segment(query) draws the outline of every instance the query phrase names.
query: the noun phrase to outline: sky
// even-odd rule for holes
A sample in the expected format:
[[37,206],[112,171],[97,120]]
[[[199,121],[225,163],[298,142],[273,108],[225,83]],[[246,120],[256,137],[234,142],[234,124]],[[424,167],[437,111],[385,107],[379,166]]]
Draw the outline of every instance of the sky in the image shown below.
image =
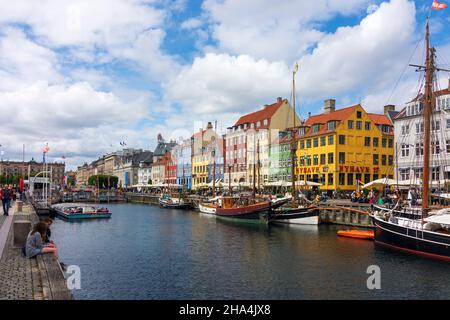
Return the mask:
[[[432,45],[437,46],[439,67],[450,69],[450,9],[430,12],[432,0],[314,0],[281,1],[265,0],[65,0],[14,1],[0,0],[0,110],[2,117],[0,128],[0,152],[3,160],[22,160],[24,144],[26,160],[42,160],[42,148],[47,142],[49,146],[48,161],[65,161],[69,169],[97,159],[100,155],[121,149],[120,142],[125,141],[128,147],[154,150],[158,132],[168,139],[188,138],[194,130],[206,127],[207,121],[216,122],[221,133],[236,122],[240,115],[255,111],[281,97],[290,99],[292,90],[292,71],[296,61],[300,67],[296,77],[296,109],[303,118],[323,111],[323,100],[330,98],[336,99],[337,109],[359,103],[368,111],[382,113],[385,104],[396,104],[398,109],[418,92],[418,74],[408,67],[408,63],[423,64],[425,19],[431,13],[430,25]],[[440,75],[440,87],[447,87],[449,73]]]

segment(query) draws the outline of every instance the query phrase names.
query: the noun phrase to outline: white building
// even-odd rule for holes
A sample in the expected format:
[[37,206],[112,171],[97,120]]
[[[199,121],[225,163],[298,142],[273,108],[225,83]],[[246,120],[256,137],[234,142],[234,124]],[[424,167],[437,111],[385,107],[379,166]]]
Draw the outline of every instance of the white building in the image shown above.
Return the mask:
[[138,173],[138,185],[148,185],[150,180],[151,180],[151,167],[152,169],[151,163],[148,163],[142,162],[139,164]]
[[[423,156],[424,152],[423,139],[424,125],[422,117],[423,103],[421,94],[417,98],[407,103],[404,108],[394,118],[394,131],[396,151],[396,161],[397,169],[395,171],[401,181],[406,180],[422,178],[423,174]],[[430,166],[430,178],[433,180],[435,185],[439,185],[439,180],[450,179],[450,80],[449,87],[434,93],[435,97],[435,109],[432,115],[431,125]]]

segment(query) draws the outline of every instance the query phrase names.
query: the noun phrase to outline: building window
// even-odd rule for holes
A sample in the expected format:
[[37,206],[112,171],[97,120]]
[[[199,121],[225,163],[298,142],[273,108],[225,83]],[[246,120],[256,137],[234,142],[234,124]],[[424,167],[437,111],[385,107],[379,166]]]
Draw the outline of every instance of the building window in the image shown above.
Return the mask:
[[391,166],[393,165],[393,157],[394,156],[390,155],[388,157],[388,165]]
[[326,154],[321,154],[320,157],[320,163],[321,165],[325,164],[326,156]]
[[389,148],[393,148],[393,139],[388,139],[388,146]]
[[334,153],[328,153],[328,164],[333,164],[334,162]]
[[345,173],[339,173],[339,185],[345,185]]
[[387,160],[386,162],[387,158],[386,155],[382,155],[381,159],[382,159],[381,163],[384,167],[387,163]]
[[328,137],[328,145],[333,145],[334,143],[334,137],[335,136],[331,135],[329,136]]
[[422,122],[418,123],[416,123],[416,132],[417,134],[425,132],[424,131],[424,123]]
[[353,177],[353,173],[348,173],[347,176],[347,185],[351,185],[350,186],[354,184]]
[[365,145],[366,147],[370,147],[371,142],[371,138],[369,137],[365,137]]
[[450,153],[450,140],[446,140],[446,152],[449,153]]
[[379,138],[375,138],[374,136],[373,141],[373,147],[375,148],[379,146]]
[[354,125],[354,124],[353,120],[348,120],[348,129],[353,129]]
[[449,129],[450,129],[450,119],[446,119],[446,128]]
[[415,148],[415,155],[418,156],[422,156],[424,153],[423,142],[421,143],[416,143]]
[[371,122],[365,122],[365,130],[369,131],[370,129],[371,131]]
[[334,184],[333,177],[333,173],[329,173],[328,176],[328,185],[332,185]]
[[361,111],[357,111],[357,116],[355,116],[359,119],[363,118],[362,117],[362,112]]
[[306,146],[307,148],[311,148],[311,139],[307,139],[306,142]]
[[415,170],[414,168],[415,178],[418,179],[422,179],[423,177],[423,168],[416,168]]
[[357,130],[361,130],[362,128],[362,121],[356,121],[356,128]]
[[331,131],[335,129],[336,125],[336,121],[332,120],[334,121],[328,121],[327,124],[327,130]]
[[433,121],[431,124],[431,130],[434,131],[439,131],[440,129],[440,122],[438,119],[437,121]]
[[300,140],[300,149],[304,149],[305,148],[305,144],[304,140]]
[[322,136],[324,137],[320,137],[320,145],[322,146],[326,146],[326,137]]
[[432,180],[439,181],[440,179],[440,167],[433,167],[431,171]]
[[313,141],[313,147],[316,147],[314,148],[318,147],[318,138],[314,138]]
[[320,131],[320,124],[313,124],[311,129],[312,133],[316,133]]
[[402,125],[401,128],[401,133],[402,135],[406,135],[409,134],[409,125]]
[[268,124],[268,119],[264,119],[263,124],[265,126],[269,125]]
[[345,153],[343,152],[339,152],[339,164],[345,164]]
[[339,144],[344,145],[345,143],[345,135],[339,135]]
[[387,144],[387,140],[384,138],[382,138],[382,147],[385,148],[386,148]]
[[311,165],[311,156],[306,156],[306,165],[309,166]]
[[313,155],[313,165],[318,165],[318,155]]
[[364,177],[364,183],[369,183],[371,181],[370,178],[370,174],[365,174]]
[[373,154],[373,165],[378,165],[379,163],[379,155],[377,154]]
[[439,154],[440,152],[440,145],[439,141],[433,141],[432,140],[431,145],[432,154]]
[[259,121],[257,121],[256,127],[259,128],[261,126],[261,122]]

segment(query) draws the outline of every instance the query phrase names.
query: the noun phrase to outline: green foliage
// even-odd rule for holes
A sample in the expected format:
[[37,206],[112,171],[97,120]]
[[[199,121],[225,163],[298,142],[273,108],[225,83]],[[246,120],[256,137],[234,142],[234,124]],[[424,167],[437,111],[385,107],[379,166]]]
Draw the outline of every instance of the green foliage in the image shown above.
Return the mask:
[[9,176],[0,175],[0,184],[9,184],[18,185],[21,178],[21,175],[12,175],[14,176],[8,175]]
[[73,176],[68,176],[67,180],[67,184],[70,188],[71,187],[75,186],[76,182]]
[[117,188],[119,178],[115,176],[103,175],[94,175],[89,178],[88,183],[89,185],[98,187],[101,189],[108,188],[108,177],[109,179],[109,186],[115,188]]

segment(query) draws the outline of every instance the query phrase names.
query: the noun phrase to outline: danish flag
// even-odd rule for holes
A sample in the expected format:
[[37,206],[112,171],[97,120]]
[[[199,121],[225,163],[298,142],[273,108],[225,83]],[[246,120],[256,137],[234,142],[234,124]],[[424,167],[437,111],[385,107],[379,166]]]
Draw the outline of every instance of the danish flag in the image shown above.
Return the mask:
[[447,4],[443,3],[444,2],[440,2],[436,0],[434,0],[432,4],[432,9],[437,10],[441,10],[447,8]]

